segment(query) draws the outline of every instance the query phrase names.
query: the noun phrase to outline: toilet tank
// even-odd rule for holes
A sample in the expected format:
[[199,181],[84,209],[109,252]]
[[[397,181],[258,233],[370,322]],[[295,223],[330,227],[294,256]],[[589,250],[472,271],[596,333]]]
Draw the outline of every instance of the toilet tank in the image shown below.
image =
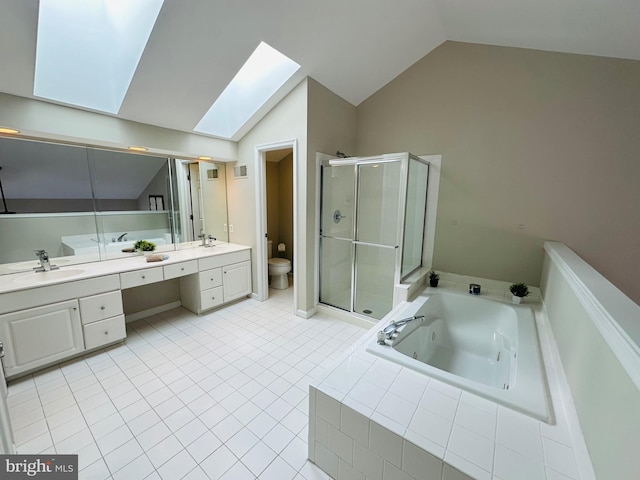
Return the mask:
[[273,241],[271,240],[267,240],[267,251],[268,259],[272,258],[273,250]]

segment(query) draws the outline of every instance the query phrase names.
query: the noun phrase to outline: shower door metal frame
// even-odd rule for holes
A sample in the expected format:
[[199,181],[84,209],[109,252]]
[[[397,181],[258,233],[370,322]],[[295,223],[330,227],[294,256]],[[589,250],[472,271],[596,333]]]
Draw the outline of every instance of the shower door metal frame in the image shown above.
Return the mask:
[[[425,239],[427,235],[427,215],[429,208],[429,178],[432,172],[432,163],[427,160],[415,155],[409,153],[406,162],[406,175],[408,177],[404,179],[404,189],[403,214],[401,233],[401,247],[398,271],[398,278],[396,283],[400,283],[405,279],[409,277],[418,270],[423,267],[424,255],[424,249]],[[410,162],[412,159],[427,166],[427,183],[425,191],[425,209],[423,217],[423,230],[421,254],[421,260],[420,265],[404,275],[402,275],[402,262],[404,254],[404,236],[406,228],[406,208],[408,197],[408,179]]]
[[[393,280],[394,286],[400,282],[402,263],[402,256],[407,195],[407,186],[409,163],[409,159],[412,158],[429,165],[429,162],[411,154],[402,153],[398,154],[388,154],[372,157],[358,157],[343,159],[332,159],[321,161],[322,170],[319,196],[320,200],[320,226],[319,237],[334,238],[351,242],[351,269],[350,302],[349,312],[359,314],[355,310],[355,302],[357,283],[357,268],[356,249],[357,245],[391,249],[395,250],[395,263]],[[364,165],[369,165],[399,162],[401,166],[400,175],[400,183],[398,195],[398,220],[395,226],[396,230],[396,238],[395,245],[382,245],[358,240],[358,208],[360,183],[359,166]],[[354,172],[354,199],[352,211],[353,218],[352,233],[352,239],[340,238],[323,235],[322,227],[323,209],[322,195],[324,186],[324,167],[331,166],[347,167],[353,164]],[[322,286],[322,275],[319,269],[319,285]],[[320,247],[320,259],[323,256]],[[334,308],[343,309],[332,304]]]

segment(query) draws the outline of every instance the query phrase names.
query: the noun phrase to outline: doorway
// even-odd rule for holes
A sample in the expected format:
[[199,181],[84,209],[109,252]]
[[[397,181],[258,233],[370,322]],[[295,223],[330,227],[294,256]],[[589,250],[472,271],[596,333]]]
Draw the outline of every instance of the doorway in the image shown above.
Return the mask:
[[204,227],[202,211],[202,200],[199,165],[198,162],[188,160],[176,159],[176,180],[178,193],[179,215],[178,221],[180,228],[181,238],[176,241],[183,242],[187,242],[196,240]]
[[297,189],[295,179],[297,175],[297,140],[286,141],[260,145],[255,147],[256,169],[256,208],[257,214],[256,237],[256,264],[257,292],[256,297],[260,300],[267,300],[270,294],[268,264],[268,240],[271,240],[272,252],[275,257],[286,258],[291,261],[291,279],[289,287],[293,298],[293,311],[297,311],[297,292],[298,284],[296,277],[298,259],[297,210]]

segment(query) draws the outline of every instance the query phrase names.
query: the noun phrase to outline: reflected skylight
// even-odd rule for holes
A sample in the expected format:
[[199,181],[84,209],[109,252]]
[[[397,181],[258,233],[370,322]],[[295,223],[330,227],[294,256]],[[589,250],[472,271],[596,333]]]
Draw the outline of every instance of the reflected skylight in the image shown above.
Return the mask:
[[273,95],[299,70],[300,66],[283,54],[262,41],[243,66],[197,125],[194,130],[199,132],[227,138],[231,138],[265,103]]
[[65,103],[111,113],[118,113],[161,8],[164,0],[40,0],[34,88],[34,95]]

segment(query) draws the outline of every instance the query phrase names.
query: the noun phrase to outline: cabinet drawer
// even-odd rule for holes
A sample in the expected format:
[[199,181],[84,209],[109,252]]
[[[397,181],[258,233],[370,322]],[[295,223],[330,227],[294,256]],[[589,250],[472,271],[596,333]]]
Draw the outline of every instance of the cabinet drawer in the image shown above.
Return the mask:
[[124,315],[120,315],[115,317],[87,324],[83,326],[85,349],[91,349],[125,338],[126,334]]
[[182,262],[175,264],[163,266],[164,272],[164,278],[165,280],[179,277],[192,274],[198,272],[198,265],[197,260],[192,260],[190,261]]
[[200,269],[201,271],[239,262],[246,261],[251,259],[251,254],[249,249],[243,250],[234,252],[217,254],[204,258],[198,260]]
[[201,303],[201,310],[206,310],[214,307],[223,303],[223,286],[213,288],[202,291],[200,295]]
[[129,272],[120,273],[121,288],[124,289],[143,285],[161,281],[164,279],[163,274],[163,267],[155,267]]
[[222,285],[222,268],[213,269],[204,271],[199,273],[199,281],[200,289],[204,290]]
[[81,298],[79,301],[82,323],[86,324],[123,314],[123,308],[122,299],[120,291],[115,291],[103,294]]

